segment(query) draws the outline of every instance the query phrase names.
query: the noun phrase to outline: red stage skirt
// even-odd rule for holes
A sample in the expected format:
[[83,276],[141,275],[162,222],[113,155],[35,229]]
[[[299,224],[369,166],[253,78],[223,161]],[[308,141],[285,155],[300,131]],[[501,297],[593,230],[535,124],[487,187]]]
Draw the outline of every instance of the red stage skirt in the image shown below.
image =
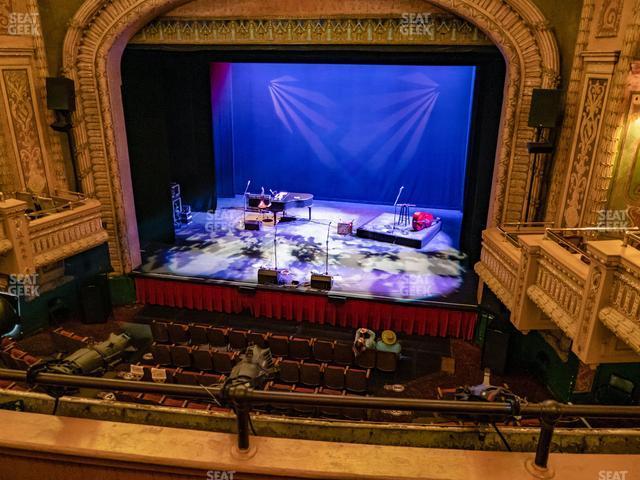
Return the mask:
[[473,338],[478,312],[417,305],[408,305],[378,301],[347,298],[343,301],[335,301],[324,295],[286,292],[256,289],[246,293],[235,287],[176,280],[162,280],[151,278],[135,277],[138,303],[236,314],[248,311],[256,318],[264,318],[331,325],[350,328],[366,327],[378,331],[387,329],[410,334],[460,338],[469,340]]

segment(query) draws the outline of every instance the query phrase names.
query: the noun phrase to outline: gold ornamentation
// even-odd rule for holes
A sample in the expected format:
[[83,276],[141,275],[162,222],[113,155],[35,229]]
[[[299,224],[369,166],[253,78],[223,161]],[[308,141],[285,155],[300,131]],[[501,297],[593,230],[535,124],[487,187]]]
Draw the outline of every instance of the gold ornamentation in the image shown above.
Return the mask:
[[430,17],[428,23],[418,25],[425,28],[411,30],[412,26],[404,23],[402,18],[312,19],[262,19],[240,20],[208,19],[178,19],[163,17],[155,20],[148,24],[131,39],[130,43],[139,44],[216,44],[309,43],[359,43],[386,44],[390,43],[419,44],[492,45],[492,43],[480,29],[468,21],[449,15],[435,15]]
[[624,0],[607,0],[603,1],[599,17],[596,37],[614,37],[618,35],[622,11],[624,4]]
[[0,34],[7,34],[8,27],[9,23],[9,19],[10,15],[13,10],[11,0],[0,0]]
[[596,147],[606,96],[608,84],[608,79],[591,77],[587,81],[584,101],[577,130],[578,137],[575,150],[575,157],[569,180],[567,208],[564,213],[564,223],[568,226],[575,226],[579,225],[582,213],[584,196],[585,196]]
[[47,192],[47,181],[45,172],[44,161],[38,135],[38,127],[35,115],[33,100],[31,93],[28,73],[26,69],[17,70],[3,70],[3,77],[11,113],[11,119],[18,150],[18,154],[26,188],[30,191],[38,194]]

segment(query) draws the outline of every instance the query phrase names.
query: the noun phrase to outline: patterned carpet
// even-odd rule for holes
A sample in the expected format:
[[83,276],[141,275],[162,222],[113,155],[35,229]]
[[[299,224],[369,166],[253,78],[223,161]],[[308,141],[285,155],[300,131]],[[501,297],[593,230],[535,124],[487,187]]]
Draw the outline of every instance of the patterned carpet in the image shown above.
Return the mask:
[[[464,256],[454,247],[458,242],[461,218],[460,211],[429,210],[443,219],[443,228],[430,243],[420,250],[351,236],[337,235],[336,226],[337,221],[354,221],[354,229],[383,212],[393,212],[393,207],[336,202],[316,201],[312,211],[313,221],[307,221],[307,209],[291,210],[287,213],[298,217],[296,221],[279,223],[277,227],[277,253],[278,267],[288,271],[288,278],[304,287],[311,271],[323,273],[325,268],[325,245],[329,220],[333,223],[330,229],[329,252],[329,273],[335,277],[333,291],[353,294],[400,299],[424,299],[445,298],[458,290],[461,286],[464,273]],[[148,245],[143,252],[143,264],[140,271],[146,272],[252,283],[256,282],[258,269],[263,266],[274,267],[274,226],[266,226],[260,231],[243,230],[242,198],[231,199],[220,199],[215,213],[195,212],[191,224],[176,231],[176,246]]]

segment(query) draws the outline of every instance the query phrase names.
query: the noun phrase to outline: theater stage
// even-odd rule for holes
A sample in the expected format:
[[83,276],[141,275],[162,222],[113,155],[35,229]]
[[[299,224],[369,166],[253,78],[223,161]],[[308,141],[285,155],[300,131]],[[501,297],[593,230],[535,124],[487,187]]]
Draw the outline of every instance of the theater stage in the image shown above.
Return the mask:
[[[464,288],[465,269],[465,256],[457,250],[462,213],[449,210],[429,210],[442,219],[442,229],[423,249],[417,249],[355,236],[356,228],[383,213],[393,213],[393,206],[315,200],[312,212],[312,221],[308,221],[307,209],[290,209],[287,214],[297,216],[297,221],[278,223],[278,267],[289,271],[292,280],[299,282],[298,286],[279,287],[286,291],[309,291],[308,281],[311,271],[324,273],[327,224],[332,221],[329,245],[329,273],[335,278],[332,293],[369,298],[378,298],[409,301],[426,300],[474,304],[473,288]],[[274,266],[274,227],[266,226],[260,231],[243,230],[243,198],[238,197],[218,199],[218,207],[215,213],[196,212],[190,225],[176,230],[176,245],[171,246],[155,244],[149,245],[143,250],[143,262],[139,272],[174,277],[205,279],[256,285],[258,268]],[[337,221],[354,221],[354,236],[340,236],[336,233]]]

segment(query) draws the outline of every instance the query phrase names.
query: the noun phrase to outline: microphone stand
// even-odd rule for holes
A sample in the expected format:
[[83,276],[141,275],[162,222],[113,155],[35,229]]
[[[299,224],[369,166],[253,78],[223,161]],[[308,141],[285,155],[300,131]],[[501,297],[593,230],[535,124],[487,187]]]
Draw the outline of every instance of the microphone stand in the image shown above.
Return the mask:
[[247,183],[243,196],[244,198],[244,204],[243,219],[243,223],[247,224],[246,223],[246,219],[247,203],[247,194],[251,181],[250,179]]
[[401,186],[400,188],[397,196],[394,203],[394,217],[392,231],[392,235],[395,231],[396,223],[397,207],[397,204],[404,188],[404,186]]
[[275,218],[274,219],[274,264],[276,272],[278,270],[277,259],[277,222]]
[[332,222],[329,222],[328,227],[326,241],[326,248],[325,269],[325,275],[328,275],[329,252],[329,245],[330,229]]

